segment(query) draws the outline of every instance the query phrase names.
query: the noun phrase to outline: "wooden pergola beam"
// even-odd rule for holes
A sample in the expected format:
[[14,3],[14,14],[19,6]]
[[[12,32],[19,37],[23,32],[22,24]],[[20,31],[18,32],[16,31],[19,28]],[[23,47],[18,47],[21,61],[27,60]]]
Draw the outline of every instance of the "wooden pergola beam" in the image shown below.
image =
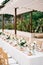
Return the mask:
[[1,4],[0,9],[4,7],[6,5],[2,5]]

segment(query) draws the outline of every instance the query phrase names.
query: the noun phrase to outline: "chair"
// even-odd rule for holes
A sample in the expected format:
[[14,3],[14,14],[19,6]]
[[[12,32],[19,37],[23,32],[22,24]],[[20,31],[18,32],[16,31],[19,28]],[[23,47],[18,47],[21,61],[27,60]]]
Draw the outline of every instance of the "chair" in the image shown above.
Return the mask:
[[40,51],[42,50],[42,41],[37,40],[36,42],[37,44],[37,50]]
[[7,53],[3,52],[3,53],[4,65],[9,65],[8,60],[8,58]]
[[42,45],[42,41],[37,40],[37,44],[41,49]]
[[9,65],[8,62],[8,58],[7,53],[4,52],[2,48],[0,48],[0,65]]
[[4,63],[3,54],[3,50],[4,49],[0,48],[0,65],[3,65]]
[[1,47],[0,49],[0,53],[2,53],[3,49]]

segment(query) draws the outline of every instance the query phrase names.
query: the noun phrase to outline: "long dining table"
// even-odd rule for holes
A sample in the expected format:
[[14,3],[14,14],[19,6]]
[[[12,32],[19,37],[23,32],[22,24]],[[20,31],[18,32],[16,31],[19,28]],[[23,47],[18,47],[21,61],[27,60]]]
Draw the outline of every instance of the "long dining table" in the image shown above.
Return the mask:
[[16,48],[12,46],[7,42],[3,40],[0,38],[0,47],[1,47],[8,53],[15,59],[16,59],[17,62],[21,65],[43,65],[43,53],[40,52],[40,54],[38,51],[36,55],[29,56],[22,52]]

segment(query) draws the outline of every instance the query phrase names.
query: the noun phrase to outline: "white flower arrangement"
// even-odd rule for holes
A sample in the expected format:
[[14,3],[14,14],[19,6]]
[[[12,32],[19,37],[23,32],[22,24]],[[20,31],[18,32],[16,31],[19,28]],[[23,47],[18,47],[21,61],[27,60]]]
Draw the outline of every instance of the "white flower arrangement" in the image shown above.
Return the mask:
[[10,36],[8,35],[7,34],[6,39],[10,39]]
[[26,44],[26,40],[24,38],[20,38],[22,39],[19,39],[18,43],[20,46],[24,46]]

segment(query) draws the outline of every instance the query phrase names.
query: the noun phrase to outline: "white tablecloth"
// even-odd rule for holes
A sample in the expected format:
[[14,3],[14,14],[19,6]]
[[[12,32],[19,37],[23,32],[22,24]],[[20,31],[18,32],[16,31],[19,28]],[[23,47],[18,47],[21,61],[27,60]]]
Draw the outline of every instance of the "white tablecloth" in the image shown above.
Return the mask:
[[31,56],[29,56],[20,51],[14,47],[13,47],[8,43],[4,41],[1,39],[0,40],[0,47],[1,47],[7,52],[15,59],[16,59],[16,62],[17,60],[20,65],[43,65],[43,54],[41,53]]

